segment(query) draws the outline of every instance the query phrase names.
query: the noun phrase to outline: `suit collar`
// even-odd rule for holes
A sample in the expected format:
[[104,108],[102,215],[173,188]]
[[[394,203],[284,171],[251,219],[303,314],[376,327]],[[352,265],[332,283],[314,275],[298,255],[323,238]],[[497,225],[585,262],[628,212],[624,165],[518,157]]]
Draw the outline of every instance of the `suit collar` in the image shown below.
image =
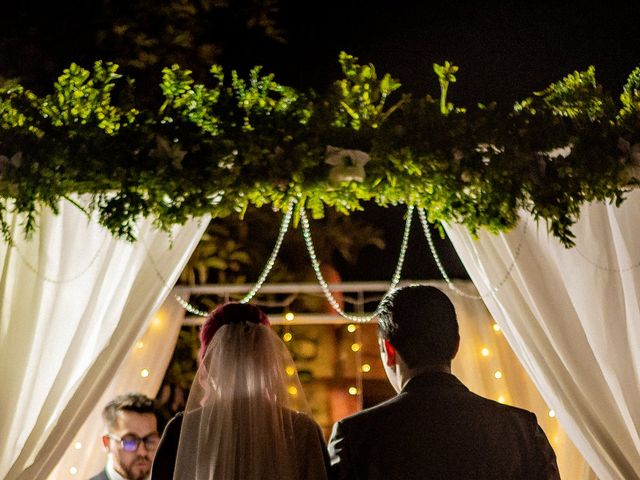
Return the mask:
[[469,389],[456,377],[453,374],[441,372],[427,372],[425,373],[419,374],[409,380],[402,390],[402,393],[409,392],[420,391],[435,388],[439,389],[444,388],[461,388],[465,390]]

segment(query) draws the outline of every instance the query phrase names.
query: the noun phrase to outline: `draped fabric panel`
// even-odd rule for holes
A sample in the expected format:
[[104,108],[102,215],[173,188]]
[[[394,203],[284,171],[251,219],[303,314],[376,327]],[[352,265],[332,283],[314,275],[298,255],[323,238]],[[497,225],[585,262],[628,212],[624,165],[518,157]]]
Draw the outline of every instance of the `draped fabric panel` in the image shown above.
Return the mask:
[[117,240],[70,202],[62,201],[57,216],[47,209],[40,213],[37,231],[30,240],[25,240],[20,226],[22,219],[14,215],[10,220],[15,243],[12,247],[0,241],[0,381],[3,386],[0,407],[0,477],[8,480],[43,478],[51,471],[107,387],[118,367],[152,315],[161,305],[201,237],[208,220],[191,221],[183,226],[174,228],[170,236],[154,229],[151,220],[144,219],[137,222],[138,241],[134,244]]
[[582,208],[580,220],[573,229],[576,236],[576,246],[568,250],[549,234],[543,221],[538,226],[528,214],[522,212],[519,226],[508,234],[493,235],[483,231],[476,240],[460,225],[448,225],[447,230],[457,252],[493,316],[500,325],[511,346],[550,407],[554,409],[561,424],[594,471],[603,480],[640,479],[640,239],[637,232],[640,191],[634,191],[620,207],[594,202]]
[[109,385],[78,432],[71,441],[58,464],[48,477],[49,480],[60,480],[72,478],[84,479],[92,477],[104,468],[107,456],[100,438],[107,431],[101,416],[104,407],[109,401],[118,395],[130,392],[142,393],[151,398],[155,398],[174,351],[175,345],[184,319],[185,311],[175,298],[173,294],[184,295],[180,289],[174,289],[158,311],[154,313],[147,325],[146,330],[133,344]]

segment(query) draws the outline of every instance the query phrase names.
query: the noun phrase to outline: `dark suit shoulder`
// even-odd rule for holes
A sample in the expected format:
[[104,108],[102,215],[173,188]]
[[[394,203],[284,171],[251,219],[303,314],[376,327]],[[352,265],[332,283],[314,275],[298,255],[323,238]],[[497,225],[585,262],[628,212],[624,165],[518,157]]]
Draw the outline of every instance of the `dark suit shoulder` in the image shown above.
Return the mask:
[[390,413],[396,410],[400,410],[403,408],[403,404],[407,399],[405,393],[401,393],[381,403],[348,416],[338,421],[339,424],[351,426],[369,422],[376,418],[385,418]]
[[410,381],[399,395],[379,405],[350,416],[336,423],[329,444],[329,449],[336,478],[355,478],[353,472],[360,472],[361,478],[388,480],[416,478],[479,479],[520,479],[525,478],[558,479],[555,456],[533,413],[523,409],[502,404],[473,393],[451,374],[438,373],[425,375]]
[[537,416],[532,412],[526,409],[501,403],[476,394],[472,392],[469,392],[469,404],[474,408],[486,411],[487,414],[494,415],[498,418],[502,417],[511,419],[513,421],[526,424],[533,428],[533,427],[537,426]]
[[479,402],[485,405],[486,408],[492,408],[499,412],[503,412],[521,416],[528,417],[534,416],[536,415],[532,412],[523,408],[518,407],[499,402],[477,394],[472,392],[468,392],[469,397],[474,399]]

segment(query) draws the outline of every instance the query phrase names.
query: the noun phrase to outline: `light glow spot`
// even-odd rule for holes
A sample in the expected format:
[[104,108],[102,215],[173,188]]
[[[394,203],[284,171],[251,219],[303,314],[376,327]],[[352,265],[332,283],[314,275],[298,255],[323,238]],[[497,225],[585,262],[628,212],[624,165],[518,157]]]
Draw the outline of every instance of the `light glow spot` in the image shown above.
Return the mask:
[[495,332],[499,332],[501,329],[501,327],[496,323],[494,323],[492,327]]
[[298,393],[298,391],[296,387],[294,386],[290,386],[288,389],[288,393],[292,396],[296,396]]
[[286,342],[290,342],[292,340],[293,336],[290,332],[285,332],[283,336],[283,340]]
[[74,466],[73,466],[69,469],[69,473],[72,475],[76,475],[78,473],[78,469]]
[[361,349],[361,345],[359,343],[355,343],[351,345],[351,348],[353,352],[357,352]]
[[506,403],[505,402],[505,397],[501,395],[501,396],[498,397],[497,401],[502,404]]
[[144,378],[146,378],[150,375],[150,371],[147,369],[145,368],[140,371],[140,376]]
[[549,417],[554,418],[556,415],[555,411],[552,409],[550,409],[548,413]]
[[142,349],[144,346],[144,342],[142,341],[138,341],[136,344],[136,348],[138,349]]
[[371,365],[366,363],[361,366],[361,371],[365,373],[370,372],[371,368]]
[[486,347],[481,350],[481,354],[484,358],[485,357],[489,356],[490,352],[488,348],[487,349]]
[[504,376],[503,375],[501,371],[496,371],[494,374],[494,375],[496,379],[500,379]]
[[74,444],[74,448],[77,450],[80,450],[82,448],[82,444],[81,442],[77,442]]
[[349,394],[354,396],[358,394],[358,389],[354,386],[353,386],[348,389]]
[[291,312],[289,312],[285,314],[285,319],[290,322],[294,320],[295,318],[295,314]]
[[348,332],[352,333],[356,331],[357,327],[355,324],[349,324],[347,327]]
[[293,376],[295,373],[295,368],[292,366],[287,366],[285,369],[286,374],[289,376]]

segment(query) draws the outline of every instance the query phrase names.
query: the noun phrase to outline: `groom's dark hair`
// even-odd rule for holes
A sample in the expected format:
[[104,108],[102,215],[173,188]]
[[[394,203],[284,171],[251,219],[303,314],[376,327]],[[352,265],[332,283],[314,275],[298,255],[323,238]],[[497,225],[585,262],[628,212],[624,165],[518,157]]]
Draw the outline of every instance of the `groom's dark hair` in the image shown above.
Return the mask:
[[438,364],[450,363],[456,353],[459,340],[459,332],[456,314],[453,304],[446,295],[436,287],[421,285],[412,285],[394,290],[383,299],[378,317],[378,332],[380,337],[387,340],[399,353],[409,368]]

